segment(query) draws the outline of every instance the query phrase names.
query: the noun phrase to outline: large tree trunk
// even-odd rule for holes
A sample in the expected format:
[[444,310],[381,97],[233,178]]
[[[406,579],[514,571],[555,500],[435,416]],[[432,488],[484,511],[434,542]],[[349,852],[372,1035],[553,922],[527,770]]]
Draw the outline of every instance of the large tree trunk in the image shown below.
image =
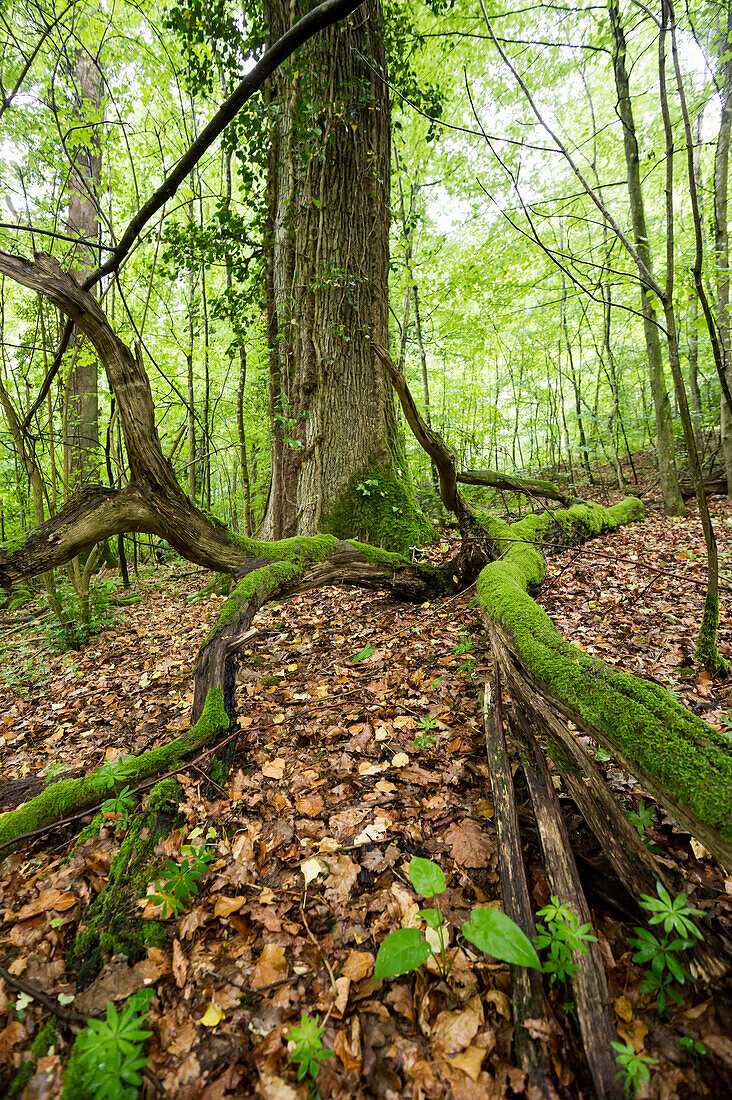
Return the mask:
[[[383,16],[380,0],[370,0],[346,23],[330,28],[300,51],[297,69],[280,69],[272,82],[274,104],[270,158],[266,280],[270,354],[271,411],[273,422],[272,486],[262,532],[268,539],[320,532],[357,537],[402,551],[431,536],[406,481],[403,450],[397,431],[393,395],[371,342],[388,346],[389,114],[388,88],[360,55],[382,74],[385,66]],[[279,36],[292,17],[290,4],[272,0],[265,5],[270,39]]]
[[[98,480],[101,457],[99,441],[98,408],[98,365],[96,357],[79,338],[71,342],[69,356],[71,363],[67,383],[67,485],[71,493],[80,486]],[[87,139],[74,150],[69,182],[69,203],[66,228],[69,235],[80,237],[80,243],[74,246],[71,262],[80,282],[97,267],[93,249],[83,242],[96,242],[99,233],[98,212],[98,192],[101,169],[98,129],[91,128],[80,132]],[[100,104],[100,75],[95,60],[80,52],[75,59],[72,77],[75,85],[76,112],[80,127],[97,115]]]
[[[686,510],[680,490],[675,462],[671,407],[666,384],[658,324],[650,288],[640,279],[641,308],[649,369],[649,376],[655,412],[658,464],[664,508],[667,515],[684,515]],[[622,123],[629,199],[635,246],[638,254],[648,271],[652,271],[652,262],[646,222],[640,172],[640,162],[631,101],[629,79],[625,63],[626,45],[617,0],[610,0],[609,11],[614,41],[613,60],[617,98],[617,111]]]

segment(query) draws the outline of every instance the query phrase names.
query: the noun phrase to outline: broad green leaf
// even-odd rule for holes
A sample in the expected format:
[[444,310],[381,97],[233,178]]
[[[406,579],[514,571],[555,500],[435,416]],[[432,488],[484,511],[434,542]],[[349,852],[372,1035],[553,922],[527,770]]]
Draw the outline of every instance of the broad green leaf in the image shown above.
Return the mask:
[[429,944],[422,939],[419,929],[405,928],[396,931],[387,936],[381,945],[377,954],[374,975],[376,979],[396,976],[407,973],[419,967],[429,958],[432,952]]
[[446,879],[444,874],[437,864],[430,860],[419,857],[414,857],[409,864],[408,871],[411,882],[417,892],[424,897],[431,897],[441,893],[446,889]]
[[497,959],[522,966],[541,970],[541,964],[535,949],[518,925],[501,911],[488,907],[478,907],[472,910],[470,919],[463,924],[462,932],[465,938],[487,954]]
[[368,642],[365,647],[355,656],[353,657],[353,661],[356,662],[368,659],[375,651],[375,648],[370,645]]

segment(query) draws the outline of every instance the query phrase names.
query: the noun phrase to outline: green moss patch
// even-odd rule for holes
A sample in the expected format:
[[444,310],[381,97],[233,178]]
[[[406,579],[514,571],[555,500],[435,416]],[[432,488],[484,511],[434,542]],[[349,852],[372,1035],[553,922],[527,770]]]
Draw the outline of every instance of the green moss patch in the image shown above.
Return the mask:
[[365,470],[351,478],[339,499],[322,520],[323,529],[344,540],[353,539],[400,554],[407,553],[410,548],[434,541],[435,532],[419,508],[410,485],[390,470],[382,467],[372,470]]
[[136,917],[136,901],[146,893],[157,842],[168,835],[176,817],[182,789],[175,778],[169,777],[156,785],[151,792],[147,810],[134,818],[117,854],[112,861],[108,879],[104,889],[85,910],[83,922],[67,957],[69,967],[77,973],[79,985],[84,988],[96,977],[106,959],[118,953],[126,955],[132,963],[145,957],[149,947],[164,945],[167,941],[166,929],[157,921],[143,921]]
[[679,806],[688,808],[689,814],[716,832],[727,845],[732,839],[732,737],[711,727],[685,709],[664,688],[618,670],[570,645],[560,634],[549,617],[527,594],[544,580],[546,563],[534,545],[550,539],[553,523],[567,526],[573,538],[581,538],[580,524],[586,534],[611,529],[642,514],[640,502],[633,497],[610,509],[583,504],[549,516],[533,516],[512,526],[490,519],[487,526],[504,556],[484,568],[478,580],[479,601],[486,617],[501,626],[512,639],[513,648],[530,676],[565,703],[584,725],[601,732],[610,744],[616,746],[630,766],[654,778]]
[[216,734],[229,729],[229,719],[224,708],[222,688],[213,688],[208,693],[200,719],[192,728],[180,737],[124,763],[124,767],[119,769],[119,778],[109,785],[109,770],[99,769],[84,777],[62,780],[53,784],[27,803],[0,816],[0,858],[13,849],[12,841],[25,834],[55,823],[88,807],[98,804],[117,793],[125,786],[131,786],[175,768],[194,752],[203,748],[214,739]]

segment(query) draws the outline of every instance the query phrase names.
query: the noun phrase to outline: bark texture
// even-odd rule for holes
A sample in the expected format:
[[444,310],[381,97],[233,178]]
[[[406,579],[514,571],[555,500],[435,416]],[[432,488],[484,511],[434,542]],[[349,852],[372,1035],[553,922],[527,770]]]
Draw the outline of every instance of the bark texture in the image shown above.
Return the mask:
[[[65,417],[67,446],[65,483],[71,491],[98,478],[101,455],[99,442],[98,373],[97,358],[78,336],[70,344]],[[98,194],[101,169],[101,158],[97,129],[90,127],[79,131],[85,140],[74,149],[68,187],[70,194],[66,228],[70,236],[79,236],[79,244],[74,246],[69,260],[80,281],[97,266],[93,250],[86,242],[94,242],[98,237]],[[75,88],[76,112],[79,127],[90,121],[94,122],[100,106],[101,76],[94,59],[81,52],[75,58],[72,76]]]
[[[383,15],[380,0],[369,0],[346,22],[331,27],[301,50],[296,62],[279,70],[273,81],[266,282],[270,354],[271,407],[274,429],[271,492],[261,534],[270,539],[325,532],[362,538],[400,551],[431,536],[407,486],[391,388],[372,344],[388,345],[388,248],[390,178],[388,89],[377,74],[385,71]],[[270,38],[278,37],[291,17],[291,5],[271,0],[265,6]]]

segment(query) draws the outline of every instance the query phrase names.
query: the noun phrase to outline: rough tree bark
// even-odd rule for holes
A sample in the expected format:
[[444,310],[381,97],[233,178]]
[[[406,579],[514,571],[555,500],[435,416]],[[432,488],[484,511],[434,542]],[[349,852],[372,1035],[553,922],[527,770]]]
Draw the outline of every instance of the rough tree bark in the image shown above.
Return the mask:
[[[66,472],[65,483],[71,491],[98,479],[101,455],[99,442],[98,367],[97,359],[81,341],[75,339],[69,347],[70,367],[67,382],[66,415]],[[69,235],[79,238],[79,243],[74,246],[69,261],[81,282],[97,265],[92,249],[85,242],[96,242],[99,232],[97,204],[101,165],[98,131],[94,126],[79,132],[87,138],[74,149],[68,187],[70,194],[66,228]],[[80,128],[94,119],[100,108],[101,79],[96,60],[79,51],[71,75],[75,89],[75,109]]]
[[[270,394],[273,429],[272,484],[261,534],[270,539],[327,532],[343,537],[357,537],[401,551],[430,539],[432,532],[417,507],[407,479],[403,449],[398,435],[392,391],[371,343],[388,344],[389,192],[390,188],[389,89],[377,74],[385,71],[383,14],[380,0],[368,0],[348,21],[330,28],[300,52],[296,67],[279,69],[273,82],[273,119],[270,151],[266,283],[270,357]],[[291,18],[291,4],[270,0],[265,6],[270,37],[278,37]]]

